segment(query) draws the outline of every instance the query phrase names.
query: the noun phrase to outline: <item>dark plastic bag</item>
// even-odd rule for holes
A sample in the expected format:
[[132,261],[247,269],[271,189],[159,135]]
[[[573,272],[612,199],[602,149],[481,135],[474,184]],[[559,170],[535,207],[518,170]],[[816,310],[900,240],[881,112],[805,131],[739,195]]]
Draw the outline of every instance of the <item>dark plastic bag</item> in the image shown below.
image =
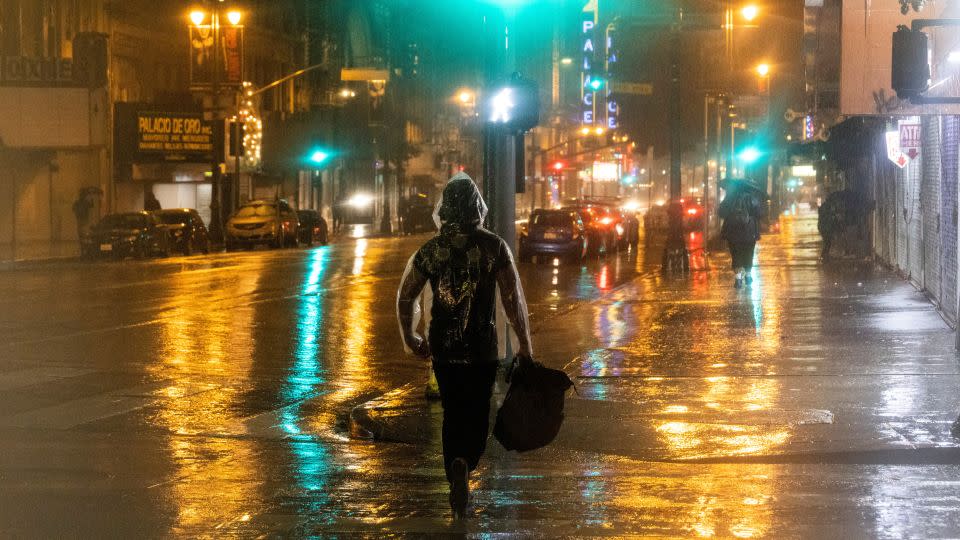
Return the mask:
[[559,370],[548,368],[539,363],[528,359],[518,365],[519,360],[515,358],[507,376],[510,385],[503,403],[497,414],[493,434],[505,449],[523,452],[543,447],[550,443],[558,434],[564,417],[563,410],[565,393],[573,384],[567,374]]

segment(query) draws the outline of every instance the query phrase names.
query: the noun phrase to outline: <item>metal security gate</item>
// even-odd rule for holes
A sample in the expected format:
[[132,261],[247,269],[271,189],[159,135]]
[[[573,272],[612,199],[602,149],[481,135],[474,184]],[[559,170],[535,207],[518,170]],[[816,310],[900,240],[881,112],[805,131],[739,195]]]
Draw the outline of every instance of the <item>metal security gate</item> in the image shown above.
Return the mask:
[[941,199],[940,222],[941,268],[941,311],[950,324],[956,325],[958,314],[957,291],[958,269],[958,181],[960,181],[960,116],[943,116],[942,120],[941,141]]
[[940,223],[941,199],[940,186],[941,166],[940,151],[941,145],[939,116],[922,116],[922,176],[920,198],[920,205],[922,216],[922,255],[923,287],[938,306],[941,299],[940,264]]

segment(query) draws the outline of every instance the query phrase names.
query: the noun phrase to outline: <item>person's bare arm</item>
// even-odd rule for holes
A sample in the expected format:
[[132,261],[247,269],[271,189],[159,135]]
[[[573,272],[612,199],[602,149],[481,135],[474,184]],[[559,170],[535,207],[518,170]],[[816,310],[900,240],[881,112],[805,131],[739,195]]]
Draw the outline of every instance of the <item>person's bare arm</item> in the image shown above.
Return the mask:
[[527,307],[518,273],[513,259],[508,254],[509,264],[504,265],[499,271],[497,277],[502,303],[509,322],[518,338],[519,344],[517,355],[523,357],[532,358],[532,350],[529,329],[529,321]]
[[397,312],[401,333],[405,346],[416,355],[425,358],[430,356],[429,347],[424,338],[417,333],[414,324],[414,315],[415,309],[419,309],[418,304],[419,296],[427,282],[427,278],[422,274],[411,264],[404,276],[397,297]]

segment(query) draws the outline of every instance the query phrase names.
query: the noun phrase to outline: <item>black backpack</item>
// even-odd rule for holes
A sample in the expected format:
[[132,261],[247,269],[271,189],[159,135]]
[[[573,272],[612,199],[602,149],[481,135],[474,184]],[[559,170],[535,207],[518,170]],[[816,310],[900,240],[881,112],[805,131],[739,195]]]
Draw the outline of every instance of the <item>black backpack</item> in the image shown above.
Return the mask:
[[731,210],[728,219],[732,225],[744,228],[748,227],[751,223],[752,218],[751,197],[747,194],[739,194],[733,202]]

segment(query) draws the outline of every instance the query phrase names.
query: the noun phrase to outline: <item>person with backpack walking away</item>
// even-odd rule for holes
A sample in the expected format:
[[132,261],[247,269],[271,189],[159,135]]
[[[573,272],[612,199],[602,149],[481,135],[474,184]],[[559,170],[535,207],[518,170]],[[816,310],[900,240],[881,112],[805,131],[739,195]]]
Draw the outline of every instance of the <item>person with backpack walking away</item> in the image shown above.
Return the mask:
[[721,235],[727,242],[730,250],[735,278],[734,286],[738,289],[752,282],[751,270],[754,264],[754,254],[756,243],[760,237],[760,220],[766,213],[767,194],[745,180],[735,179],[726,181],[724,188],[727,194],[718,208],[719,217],[723,220]]
[[[489,431],[490,402],[498,366],[498,338],[495,318],[497,289],[507,317],[518,339],[517,357],[532,363],[527,309],[515,263],[507,244],[500,238],[482,227],[487,208],[473,180],[465,173],[458,173],[447,183],[434,215],[440,231],[416,252],[408,263],[398,292],[397,309],[403,343],[407,351],[425,359],[430,356],[439,386],[443,413],[442,442],[444,466],[450,489],[449,501],[455,517],[465,517],[469,498],[469,475],[476,467],[485,449]],[[419,333],[419,297],[428,283],[432,294],[431,316],[426,340]]]

